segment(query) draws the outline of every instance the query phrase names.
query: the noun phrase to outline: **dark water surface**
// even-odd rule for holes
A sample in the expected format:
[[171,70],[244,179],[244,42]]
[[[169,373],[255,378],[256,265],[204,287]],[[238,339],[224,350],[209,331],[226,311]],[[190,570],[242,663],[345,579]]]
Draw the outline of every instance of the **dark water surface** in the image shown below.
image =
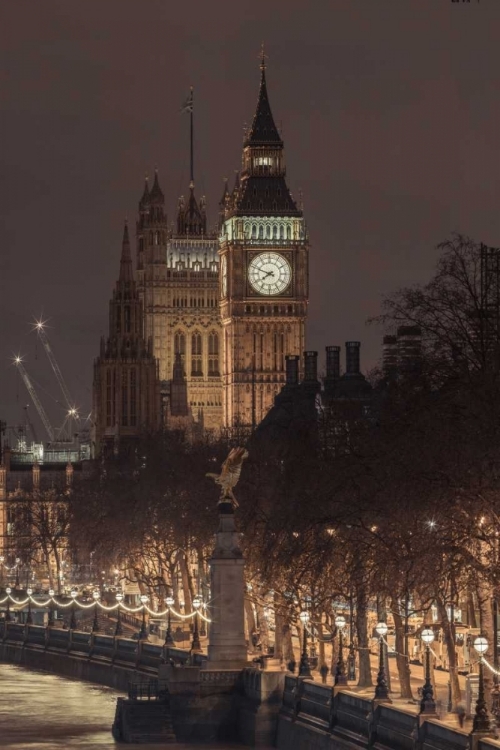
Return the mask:
[[[185,745],[127,745],[115,743],[111,735],[111,726],[114,718],[116,699],[121,693],[110,688],[71,680],[46,673],[30,671],[16,666],[0,664],[0,749],[5,750],[57,750],[65,748],[74,748],[78,750],[124,750],[129,747],[135,750],[150,750],[161,748],[172,750],[191,750]],[[214,745],[211,750],[230,750],[230,746]]]

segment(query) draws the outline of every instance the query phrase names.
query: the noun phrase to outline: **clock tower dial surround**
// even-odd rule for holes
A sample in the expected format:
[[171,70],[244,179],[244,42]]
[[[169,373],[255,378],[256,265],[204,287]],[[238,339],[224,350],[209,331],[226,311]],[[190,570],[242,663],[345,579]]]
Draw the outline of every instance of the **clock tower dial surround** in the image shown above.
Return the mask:
[[285,165],[283,143],[274,122],[268,99],[264,60],[262,61],[260,90],[256,113],[243,146],[242,167],[231,193],[226,189],[221,203],[220,242],[221,269],[225,269],[226,281],[221,275],[220,304],[223,332],[223,409],[225,426],[256,426],[265,416],[285,382],[285,356],[301,354],[305,347],[305,325],[308,302],[308,266],[309,244],[302,210],[298,208],[285,181]]

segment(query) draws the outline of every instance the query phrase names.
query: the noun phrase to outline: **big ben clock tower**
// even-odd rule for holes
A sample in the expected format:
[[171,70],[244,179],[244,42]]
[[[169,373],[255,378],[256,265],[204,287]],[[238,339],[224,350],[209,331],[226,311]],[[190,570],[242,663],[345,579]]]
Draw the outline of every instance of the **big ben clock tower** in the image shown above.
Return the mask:
[[274,122],[267,94],[265,58],[262,54],[259,98],[253,122],[244,142],[241,172],[231,194],[226,190],[221,202],[220,271],[220,305],[223,330],[223,400],[224,422],[227,427],[258,424],[272,405],[274,397],[285,383],[285,356],[300,354],[303,350],[308,298],[308,241],[302,211],[297,207],[286,184],[283,142]]

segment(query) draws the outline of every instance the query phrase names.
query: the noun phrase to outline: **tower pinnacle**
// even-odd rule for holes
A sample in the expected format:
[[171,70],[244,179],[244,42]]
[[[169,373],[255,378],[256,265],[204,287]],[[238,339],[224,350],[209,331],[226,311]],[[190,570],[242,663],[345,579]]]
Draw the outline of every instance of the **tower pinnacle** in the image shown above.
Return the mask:
[[128,227],[128,223],[125,218],[122,245],[122,252],[120,262],[120,267],[119,282],[133,282],[132,263]]

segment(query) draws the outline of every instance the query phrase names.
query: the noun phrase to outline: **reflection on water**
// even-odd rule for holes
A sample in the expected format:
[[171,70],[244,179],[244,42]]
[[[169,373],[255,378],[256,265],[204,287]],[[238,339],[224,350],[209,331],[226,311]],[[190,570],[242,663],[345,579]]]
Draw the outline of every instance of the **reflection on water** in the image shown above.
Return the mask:
[[[79,750],[122,750],[129,746],[113,742],[111,731],[117,697],[124,694],[109,688],[71,680],[46,673],[30,671],[15,666],[0,664],[0,747],[4,750],[56,750],[64,748],[75,748]],[[188,749],[185,745],[134,745],[134,750],[151,750],[155,748]]]

